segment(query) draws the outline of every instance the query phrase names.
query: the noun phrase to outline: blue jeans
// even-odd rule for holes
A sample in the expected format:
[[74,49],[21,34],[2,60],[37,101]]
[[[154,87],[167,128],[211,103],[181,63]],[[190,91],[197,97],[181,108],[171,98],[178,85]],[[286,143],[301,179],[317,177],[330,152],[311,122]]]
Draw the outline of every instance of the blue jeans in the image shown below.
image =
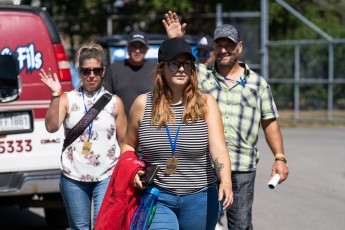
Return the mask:
[[93,199],[94,204],[94,208],[93,223],[95,223],[96,218],[105,194],[110,180],[110,176],[106,179],[99,182],[83,182],[74,180],[69,178],[62,174],[61,173],[60,184],[60,190],[64,201],[71,230],[91,230],[91,204]]
[[191,230],[195,229],[202,230],[214,230],[217,223],[219,207],[217,187],[209,187],[198,193],[189,195],[175,195],[164,191],[160,191],[157,207],[150,229],[151,230],[159,229],[184,230]]
[[233,186],[234,200],[231,208],[227,210],[228,229],[237,230],[253,230],[252,219],[252,208],[254,197],[254,187],[255,181],[256,171],[252,172],[232,172],[232,180]]

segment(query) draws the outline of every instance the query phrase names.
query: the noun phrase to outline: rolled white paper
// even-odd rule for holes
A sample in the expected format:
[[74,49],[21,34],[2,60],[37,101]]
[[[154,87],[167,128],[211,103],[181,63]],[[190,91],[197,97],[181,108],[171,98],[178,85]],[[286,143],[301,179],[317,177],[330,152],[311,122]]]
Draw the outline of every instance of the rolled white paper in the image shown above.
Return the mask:
[[279,174],[275,174],[270,180],[268,183],[268,187],[271,189],[274,189],[277,185],[280,179],[280,178]]

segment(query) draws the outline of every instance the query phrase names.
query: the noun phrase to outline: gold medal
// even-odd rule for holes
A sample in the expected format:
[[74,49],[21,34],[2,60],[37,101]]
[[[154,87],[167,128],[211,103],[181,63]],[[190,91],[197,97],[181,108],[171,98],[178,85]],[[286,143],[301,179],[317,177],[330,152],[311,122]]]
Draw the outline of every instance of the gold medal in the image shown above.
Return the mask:
[[165,173],[169,175],[172,174],[176,173],[177,166],[178,162],[178,159],[174,157],[173,158],[169,158],[167,159]]
[[84,141],[82,149],[82,154],[86,155],[90,154],[91,149],[92,145],[93,144],[89,141]]

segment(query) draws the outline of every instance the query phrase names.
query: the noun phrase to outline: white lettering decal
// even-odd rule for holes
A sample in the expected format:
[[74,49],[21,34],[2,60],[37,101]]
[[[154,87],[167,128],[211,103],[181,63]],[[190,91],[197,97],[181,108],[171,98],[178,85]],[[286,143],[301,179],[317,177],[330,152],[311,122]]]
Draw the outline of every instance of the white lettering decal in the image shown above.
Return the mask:
[[[35,51],[35,47],[33,43],[31,43],[26,46],[18,46],[15,51],[15,56],[17,57],[19,72],[20,72],[26,67],[27,72],[32,72],[32,71],[41,69],[43,65],[43,56],[41,52]],[[2,55],[7,54],[13,54],[13,53],[8,47],[4,47],[0,52]]]

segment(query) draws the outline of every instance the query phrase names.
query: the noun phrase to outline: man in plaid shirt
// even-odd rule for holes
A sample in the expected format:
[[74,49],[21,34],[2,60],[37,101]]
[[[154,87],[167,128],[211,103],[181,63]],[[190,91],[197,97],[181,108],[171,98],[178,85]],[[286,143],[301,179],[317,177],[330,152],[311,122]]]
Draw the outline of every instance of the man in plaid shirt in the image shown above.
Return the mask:
[[[280,178],[279,183],[285,181],[288,175],[288,169],[284,153],[282,136],[277,119],[278,115],[276,106],[269,85],[263,77],[249,69],[248,65],[238,60],[243,50],[243,43],[237,30],[233,25],[224,24],[216,28],[214,34],[214,52],[216,60],[214,68],[208,69],[203,65],[198,65],[198,79],[199,87],[216,98],[223,118],[226,145],[231,159],[232,175],[232,183],[234,195],[234,202],[230,209],[227,210],[228,229],[253,229],[252,220],[252,207],[254,195],[254,189],[256,169],[259,158],[259,154],[257,146],[259,128],[261,123],[268,144],[274,155],[275,159],[272,169],[271,175],[279,174]],[[176,13],[168,12],[163,23],[167,31],[168,37],[183,37],[186,28],[186,24],[181,25]]]

